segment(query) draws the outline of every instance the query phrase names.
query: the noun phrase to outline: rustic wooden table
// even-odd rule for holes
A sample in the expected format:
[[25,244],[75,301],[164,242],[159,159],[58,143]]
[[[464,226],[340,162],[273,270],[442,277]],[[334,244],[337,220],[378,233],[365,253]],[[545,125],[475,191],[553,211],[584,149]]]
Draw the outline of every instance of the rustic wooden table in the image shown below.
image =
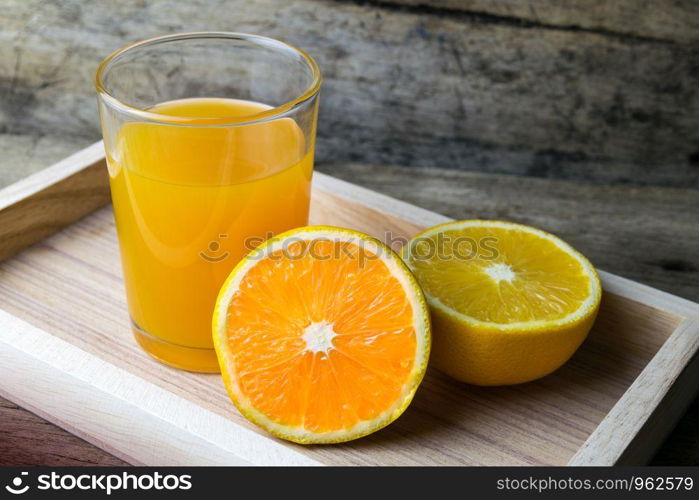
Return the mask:
[[[324,0],[273,1],[107,2],[0,0],[0,186],[9,184],[100,138],[90,78],[99,60],[125,43],[158,34],[206,29],[254,32],[285,39],[305,48],[317,58],[325,76],[319,128],[317,169],[455,218],[500,218],[531,224],[556,233],[584,252],[601,268],[699,302],[699,72],[699,4],[690,0],[620,1],[603,3],[592,0],[557,1],[411,0],[341,2]],[[124,462],[0,397],[0,465],[118,465]],[[661,465],[699,465],[699,399],[694,402],[651,463]]]

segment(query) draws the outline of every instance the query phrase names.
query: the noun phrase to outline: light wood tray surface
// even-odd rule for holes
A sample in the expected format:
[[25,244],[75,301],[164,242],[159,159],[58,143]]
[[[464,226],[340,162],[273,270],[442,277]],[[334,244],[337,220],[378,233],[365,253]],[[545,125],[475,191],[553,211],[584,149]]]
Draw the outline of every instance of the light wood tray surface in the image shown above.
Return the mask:
[[[225,393],[220,376],[187,373],[157,363],[137,347],[130,331],[109,194],[102,148],[99,143],[46,170],[0,191],[0,290],[0,394],[132,463],[155,465],[173,464],[504,465],[643,463],[650,456],[696,392],[699,382],[699,305],[607,273],[601,273],[605,290],[599,317],[588,339],[567,365],[540,381],[512,387],[479,388],[458,383],[431,369],[407,412],[390,427],[360,440],[342,445],[303,447],[276,440],[253,426],[237,413]],[[311,223],[350,227],[378,236],[409,237],[423,228],[449,219],[325,175],[315,174]]]

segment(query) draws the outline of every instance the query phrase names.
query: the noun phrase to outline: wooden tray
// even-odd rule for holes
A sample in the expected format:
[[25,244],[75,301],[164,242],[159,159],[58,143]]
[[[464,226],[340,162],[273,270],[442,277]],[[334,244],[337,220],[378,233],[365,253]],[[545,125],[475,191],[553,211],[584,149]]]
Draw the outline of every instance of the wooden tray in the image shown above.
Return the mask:
[[[699,388],[699,305],[608,273],[601,273],[605,291],[600,314],[591,335],[571,361],[557,372],[537,382],[512,387],[480,388],[459,384],[433,370],[427,376],[410,408],[398,421],[374,435],[344,445],[303,447],[273,439],[244,420],[231,405],[218,375],[201,375],[175,370],[154,361],[137,347],[129,328],[116,239],[101,142],[0,192],[0,394],[133,464],[157,465],[202,464],[435,464],[555,464],[591,464],[643,463],[655,450]],[[409,237],[421,228],[449,220],[444,217],[319,173],[315,175],[311,222],[352,227],[382,238],[386,231]]]

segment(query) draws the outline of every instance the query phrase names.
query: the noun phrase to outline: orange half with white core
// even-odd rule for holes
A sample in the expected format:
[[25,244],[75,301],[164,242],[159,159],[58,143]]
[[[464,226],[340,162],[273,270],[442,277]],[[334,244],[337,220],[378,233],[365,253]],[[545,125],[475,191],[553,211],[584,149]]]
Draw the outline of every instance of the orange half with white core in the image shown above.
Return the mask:
[[406,266],[396,254],[380,241],[356,231],[326,226],[311,226],[287,232],[264,243],[245,257],[230,274],[219,294],[213,318],[213,338],[225,385],[234,404],[246,418],[278,437],[302,444],[343,442],[366,435],[384,427],[400,416],[410,403],[425,373],[431,344],[429,314],[422,291]]
[[557,369],[569,359],[588,335],[599,309],[602,289],[596,270],[584,256],[562,240],[551,234],[532,227],[503,221],[485,220],[463,220],[435,226],[417,235],[404,247],[403,258],[422,287],[431,310],[434,336],[433,365],[458,380],[478,385],[507,385],[528,382],[547,375]]

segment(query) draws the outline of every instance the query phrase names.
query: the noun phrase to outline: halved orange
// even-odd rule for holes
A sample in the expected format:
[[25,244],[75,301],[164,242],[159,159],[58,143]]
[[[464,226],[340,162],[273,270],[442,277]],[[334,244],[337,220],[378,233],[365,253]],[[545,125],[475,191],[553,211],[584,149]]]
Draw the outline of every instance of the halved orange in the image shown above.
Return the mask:
[[369,434],[391,423],[407,408],[426,370],[431,341],[428,309],[420,288],[402,260],[384,244],[362,233],[328,226],[311,226],[287,232],[264,243],[243,259],[231,273],[220,291],[213,318],[213,338],[225,385],[234,404],[246,418],[278,437],[303,444],[343,442]]
[[542,377],[554,371],[569,359],[587,336],[598,312],[601,296],[601,285],[595,269],[587,259],[565,242],[549,233],[524,225],[494,220],[467,220],[451,222],[433,227],[415,236],[404,248],[404,258],[423,289],[432,313],[434,339],[433,350],[433,363],[435,367],[461,381],[479,385],[504,385],[522,383]]

